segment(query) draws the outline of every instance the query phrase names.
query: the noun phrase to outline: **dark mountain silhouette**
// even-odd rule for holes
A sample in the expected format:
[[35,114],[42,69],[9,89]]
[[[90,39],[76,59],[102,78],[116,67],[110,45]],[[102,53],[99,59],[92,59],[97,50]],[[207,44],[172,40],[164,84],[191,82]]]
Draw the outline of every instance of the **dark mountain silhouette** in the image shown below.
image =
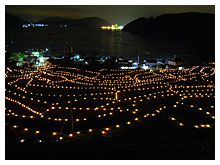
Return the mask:
[[[110,25],[108,22],[100,18],[96,17],[91,17],[79,19],[71,19],[59,17],[51,17],[35,22],[31,22],[33,23],[37,23],[48,24],[49,26],[53,26],[66,25],[69,27],[82,27],[99,28],[99,30],[101,26],[106,25]],[[7,13],[5,13],[5,22],[6,28],[21,28],[23,24],[24,24],[31,23],[20,18],[16,16],[11,15]]]
[[109,25],[109,23],[102,19],[97,17],[91,17],[79,19],[70,19],[58,17],[53,17],[51,18],[47,18],[37,22],[38,23],[42,23],[50,25],[48,26],[52,26],[67,25],[69,27],[84,27],[99,28],[104,25]]
[[200,13],[183,13],[179,14],[166,14],[159,16],[155,18],[151,17],[147,19],[147,18],[142,17],[135,20],[129,23],[125,26],[123,30],[126,31],[139,35],[148,36],[155,36],[182,35],[193,35],[197,34],[201,32],[209,32],[214,31],[214,24],[215,18],[214,14]]
[[70,19],[59,17],[48,17],[50,18],[46,18],[36,22],[37,23],[46,23],[44,24],[49,23],[50,23],[58,21],[66,20],[70,20]]
[[27,21],[23,20],[20,18],[16,16],[11,15],[7,13],[5,13],[5,25],[6,29],[9,28],[21,28],[23,24],[27,23]]
[[123,30],[146,38],[150,41],[154,40],[155,42],[159,41],[164,40],[164,42],[177,40],[176,41],[180,40],[184,38],[184,40],[189,40],[186,42],[190,43],[193,48],[193,52],[191,52],[195,57],[195,61],[214,61],[215,57],[215,15],[206,13],[183,13],[179,14],[166,14],[159,16],[155,18],[151,17],[152,18],[139,18],[129,23],[125,26]]

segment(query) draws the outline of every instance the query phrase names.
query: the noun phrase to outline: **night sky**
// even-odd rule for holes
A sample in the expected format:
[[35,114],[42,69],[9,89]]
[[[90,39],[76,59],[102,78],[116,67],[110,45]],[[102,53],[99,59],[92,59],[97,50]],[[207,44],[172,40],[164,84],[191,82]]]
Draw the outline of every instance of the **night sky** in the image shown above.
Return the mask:
[[44,18],[51,17],[63,17],[76,19],[80,18],[89,17],[99,17],[113,24],[118,23],[116,24],[121,24],[125,25],[131,21],[140,17],[145,17],[147,18],[153,16],[153,17],[158,16],[162,14],[169,13],[197,12],[210,13],[215,13],[214,6],[200,5],[186,5],[188,6],[182,5],[177,6],[175,5],[156,5],[152,6],[148,5],[135,5],[130,6],[126,5],[104,5],[106,6],[98,5],[88,5],[90,6],[82,5],[64,5],[60,6],[60,5],[55,6],[47,5],[49,6],[43,5],[39,6],[35,5],[6,5],[5,12],[13,15],[18,16],[23,19],[29,21],[37,21]]

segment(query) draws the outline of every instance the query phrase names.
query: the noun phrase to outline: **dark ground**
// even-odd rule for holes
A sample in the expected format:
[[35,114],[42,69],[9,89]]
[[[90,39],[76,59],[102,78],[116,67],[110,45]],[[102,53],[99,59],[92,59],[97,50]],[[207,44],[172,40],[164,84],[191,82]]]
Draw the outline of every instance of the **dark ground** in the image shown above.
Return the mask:
[[[144,126],[141,121],[130,128],[121,131],[117,130],[113,135],[106,135],[104,136],[94,133],[90,135],[87,134],[78,136],[71,142],[34,143],[6,143],[6,160],[21,160],[80,160],[211,160],[215,159],[214,130],[216,128],[206,129],[198,129],[187,127],[171,128],[173,129],[167,128],[166,121],[165,119],[160,119],[159,124],[157,124],[155,118],[151,117],[145,124],[156,124],[155,128],[150,129]],[[157,127],[161,126],[161,128]]]

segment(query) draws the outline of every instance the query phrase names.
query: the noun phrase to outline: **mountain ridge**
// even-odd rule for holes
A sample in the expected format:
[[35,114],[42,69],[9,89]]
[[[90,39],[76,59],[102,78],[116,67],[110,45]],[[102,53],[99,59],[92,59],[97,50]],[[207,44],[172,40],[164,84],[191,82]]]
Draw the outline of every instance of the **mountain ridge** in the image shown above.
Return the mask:
[[64,25],[64,24],[70,27],[84,27],[99,28],[104,25],[110,25],[108,22],[101,18],[97,17],[88,17],[77,19],[73,19],[61,17],[49,17],[35,22],[33,21],[26,21],[17,16],[14,16],[10,14],[6,13],[5,14],[5,21],[6,27],[11,28],[15,27],[17,28],[22,27],[22,24],[33,23],[43,24],[47,24],[50,26],[55,26]]
[[[164,36],[169,35],[173,33],[178,33],[178,35],[184,34],[192,34],[195,32],[207,30],[213,30],[214,26],[215,16],[214,14],[205,13],[187,12],[189,13],[169,14],[164,14],[154,18],[152,17],[148,18],[142,17],[136,19],[130,22],[124,27],[123,31],[131,32],[131,33],[144,36],[166,35]],[[205,22],[206,24],[203,23]]]
[[[215,14],[204,13],[188,12],[190,13],[168,14],[164,14],[157,17],[153,18],[152,17],[148,18],[141,17],[130,22],[123,28],[123,31],[129,32],[135,35],[137,35],[146,39],[151,43],[154,43],[154,45],[158,45],[159,42],[162,45],[166,45],[166,43],[171,41],[174,43],[180,43],[177,48],[182,46],[181,44],[181,40],[184,40],[187,46],[193,48],[190,50],[194,57],[196,61],[215,61]],[[170,44],[169,48],[175,48],[175,45],[176,44]],[[186,50],[189,48],[185,48]]]

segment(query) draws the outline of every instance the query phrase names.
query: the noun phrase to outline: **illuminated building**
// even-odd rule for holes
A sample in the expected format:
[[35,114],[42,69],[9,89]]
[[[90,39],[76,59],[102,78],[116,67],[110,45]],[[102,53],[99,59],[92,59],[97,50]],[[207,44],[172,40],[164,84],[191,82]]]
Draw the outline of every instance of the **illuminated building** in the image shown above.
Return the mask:
[[157,60],[151,59],[148,59],[144,60],[146,66],[151,67],[157,66],[158,65]]
[[179,66],[184,64],[184,61],[182,59],[178,58],[173,58],[175,59],[168,59],[168,65],[175,66]]
[[104,30],[121,30],[125,27],[124,26],[120,25],[118,26],[116,23],[115,25],[107,26],[102,26],[101,29]]

